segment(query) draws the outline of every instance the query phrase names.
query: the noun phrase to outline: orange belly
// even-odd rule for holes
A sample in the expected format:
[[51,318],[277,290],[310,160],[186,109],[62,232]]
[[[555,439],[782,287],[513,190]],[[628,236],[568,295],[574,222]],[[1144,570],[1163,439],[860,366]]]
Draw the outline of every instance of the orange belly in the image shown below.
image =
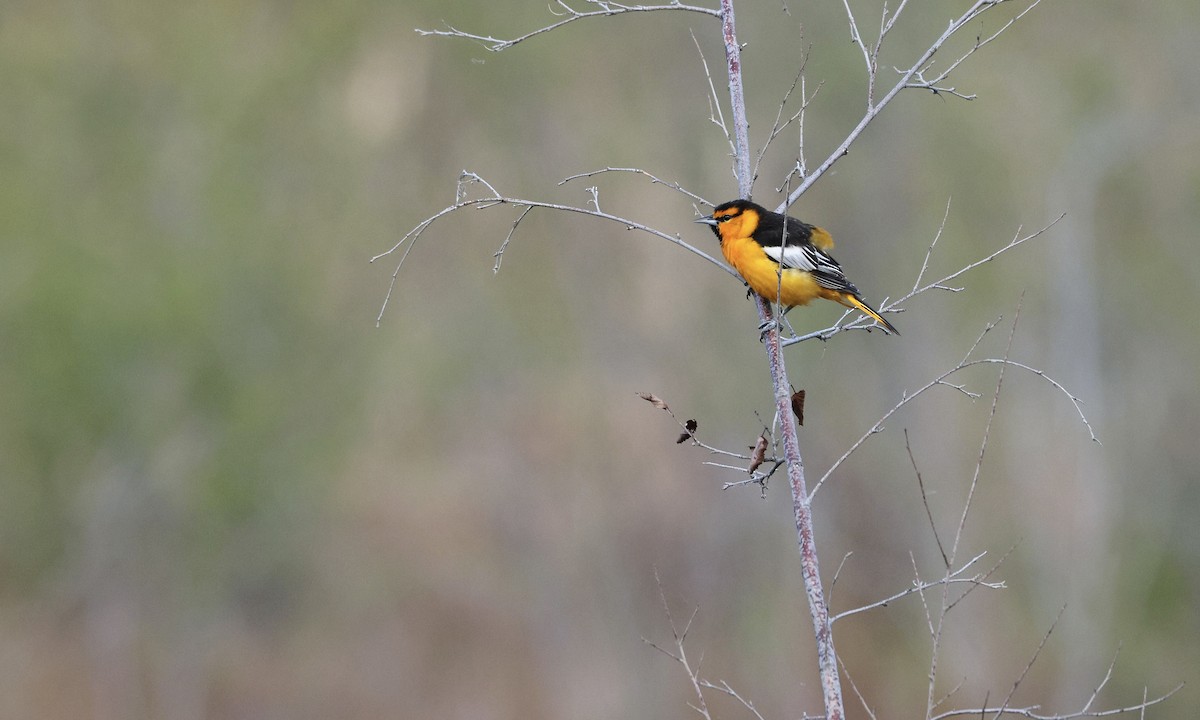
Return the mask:
[[768,256],[757,243],[748,238],[722,241],[722,253],[727,260],[757,294],[770,301],[780,303],[786,306],[805,305],[815,298],[827,296],[828,291],[817,283],[811,273],[793,269],[785,269],[780,273],[778,264]]

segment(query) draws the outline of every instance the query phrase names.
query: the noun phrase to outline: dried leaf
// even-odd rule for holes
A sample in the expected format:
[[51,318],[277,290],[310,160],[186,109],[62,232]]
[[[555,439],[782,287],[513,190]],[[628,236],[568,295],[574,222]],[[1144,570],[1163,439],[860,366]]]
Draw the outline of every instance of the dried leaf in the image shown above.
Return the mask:
[[764,461],[767,448],[769,444],[765,434],[759,436],[753,449],[750,464],[746,472],[752,474]]
[[668,406],[665,401],[650,393],[638,393],[638,396],[651,403],[657,408],[663,410],[669,410]]
[[804,389],[794,392],[791,398],[791,406],[797,418],[799,425],[803,426],[804,422],[804,408],[806,393]]
[[680,435],[676,441],[678,445],[694,437],[694,434],[698,426],[697,421],[692,418],[684,423],[685,432]]

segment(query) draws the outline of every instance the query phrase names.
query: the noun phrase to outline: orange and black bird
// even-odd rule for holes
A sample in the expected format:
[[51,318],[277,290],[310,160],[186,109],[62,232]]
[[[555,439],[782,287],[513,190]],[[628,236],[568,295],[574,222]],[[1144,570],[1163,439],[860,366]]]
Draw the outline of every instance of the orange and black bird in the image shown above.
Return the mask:
[[712,215],[699,218],[696,222],[710,225],[719,239],[723,255],[754,292],[766,299],[789,308],[807,304],[815,298],[827,299],[863,313],[872,318],[889,333],[898,335],[896,328],[865,302],[856,286],[850,282],[839,264],[828,252],[834,244],[828,231],[783,214],[772,212],[748,200],[734,200],[715,207]]

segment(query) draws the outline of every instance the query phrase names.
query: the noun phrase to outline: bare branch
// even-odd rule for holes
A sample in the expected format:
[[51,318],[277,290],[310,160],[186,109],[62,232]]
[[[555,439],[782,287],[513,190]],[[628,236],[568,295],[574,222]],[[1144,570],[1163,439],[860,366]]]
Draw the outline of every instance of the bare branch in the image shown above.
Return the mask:
[[[999,570],[1020,543],[1018,541],[996,561],[990,569],[980,575],[981,580],[986,581]],[[945,607],[944,613],[948,615],[951,610],[973,592],[980,586],[991,587],[986,582],[981,585],[974,585],[968,586],[964,592],[956,599],[948,603]]]
[[852,690],[871,720],[878,720],[877,716],[866,700],[843,661],[839,657],[839,665],[848,682],[849,682]]
[[[929,283],[922,287],[916,287],[907,294],[889,305],[889,309],[893,308],[917,295],[932,289],[939,289],[957,291],[962,290],[948,287],[947,283],[974,269],[991,261],[1018,246],[1043,234],[1053,227],[1065,217],[1065,212],[1040,229],[1028,235],[1022,236],[1020,227],[1009,243],[990,254],[936,281]],[[917,286],[921,279],[919,275]],[[924,266],[921,275],[924,271]]]
[[765,720],[753,703],[753,702],[743,697],[732,688],[727,681],[721,681],[720,685],[714,684],[706,680],[701,680],[700,683],[702,687],[719,691],[735,699],[759,720]]
[[[904,428],[905,446],[917,479],[923,505],[926,511],[932,533],[943,561],[944,569],[949,570],[951,563],[943,546],[930,508],[921,473],[917,465],[910,443],[907,428]],[[955,386],[961,390],[961,386]]]
[[1044,379],[1061,392],[1071,401],[1078,415],[1089,433],[1091,440],[1098,444],[1102,444],[1083,412],[1082,407],[1083,401],[1068,391],[1065,387],[1041,370],[1012,360],[995,358],[985,358],[969,362],[964,367],[981,364],[1004,364],[1027,371]]
[[[1045,372],[1006,358],[991,358],[972,360],[968,359],[987,332],[994,328],[996,324],[989,324],[972,346],[970,351],[958,364],[931,380],[911,394],[906,394],[890,409],[886,412],[826,470],[809,494],[810,501],[819,489],[848,458],[872,436],[883,431],[885,422],[898,411],[929,390],[935,387],[944,386],[965,392],[962,387],[945,381],[953,375],[972,366],[984,364],[1000,364],[1030,371],[1051,382],[1051,379]],[[1081,402],[1060,383],[1053,380],[1052,385],[1069,397],[1082,417]],[[1090,425],[1084,417],[1084,424],[1097,442]]]
[[[943,230],[945,222],[944,218],[927,253],[912,290],[895,301],[884,300],[879,307],[880,313],[893,313],[904,312],[902,304],[915,297],[931,290],[942,290],[959,293],[963,288],[946,285],[951,281],[974,269],[991,261],[1026,242],[1042,235],[1064,218],[1064,213],[1034,233],[1022,236],[1020,228],[1007,244],[986,256],[959,269],[935,281],[920,285],[928,269],[930,258]],[[785,347],[797,343],[815,339],[825,341],[845,331],[861,329],[871,329],[874,325],[874,320],[847,309],[835,324],[823,329],[787,338],[782,341]],[[855,317],[852,322],[846,322],[846,318]]]
[[[1041,0],[1032,0],[1029,5],[1012,18],[987,38],[977,37],[971,48],[951,63],[945,69],[932,78],[927,80],[923,74],[932,67],[932,62],[916,72],[912,74],[912,78],[906,87],[913,88],[928,89],[937,92],[947,92],[961,98],[970,100],[976,97],[972,95],[968,96],[954,92],[954,88],[941,88],[936,86],[943,81],[960,65],[979,50],[996,39],[1012,25],[1040,4]],[[903,72],[897,69],[898,73]]]
[[680,663],[685,669],[697,698],[698,705],[691,706],[704,717],[708,720],[712,720],[706,704],[697,668],[693,668],[687,657],[685,649],[685,643],[688,632],[699,610],[698,606],[694,609],[682,631],[678,629],[667,601],[657,569],[655,569],[655,578],[659,591],[661,602],[669,623],[675,644],[675,652],[670,651],[643,637],[644,642],[660,652]]
[[[856,21],[848,0],[842,0],[848,17],[851,41],[861,50],[868,74],[869,83],[873,86],[876,73],[876,68],[872,62],[871,53],[863,39],[858,29]],[[867,95],[870,97],[870,90]]]
[[[948,40],[989,10],[1010,0],[977,0],[958,18],[950,22],[947,28],[909,68],[901,73],[900,79],[878,102],[874,102],[874,66],[884,33],[882,32],[873,57],[859,34],[847,1],[844,0],[852,29],[852,38],[862,51],[868,68],[868,95],[867,110],[859,122],[818,168],[805,177],[798,187],[792,190],[777,208],[777,212],[784,212],[845,154],[865,129],[902,90],[913,87],[927,87],[917,74],[926,72],[933,56]],[[1031,4],[1012,21],[1018,20],[1041,1],[1032,0]],[[892,30],[896,17],[883,24],[883,30]],[[947,73],[928,83],[935,85],[945,79]],[[995,35],[977,43],[981,47],[994,39]],[[950,69],[957,67],[965,57],[954,63]],[[1011,26],[1011,20],[996,35]],[[976,51],[967,52],[968,57]]]
[[948,555],[950,562],[954,561],[965,529],[966,521],[979,480],[984,457],[990,436],[990,432],[997,412],[999,398],[1013,340],[1019,320],[1023,297],[1023,293],[1018,304],[1006,346],[1005,352],[998,376],[987,421],[984,429],[981,445],[958,526]]
[[597,170],[580,173],[566,177],[557,184],[561,186],[575,179],[588,178],[607,173],[630,173],[644,176],[650,180],[652,184],[658,184],[663,185],[680,193],[701,205],[712,207],[713,203],[694,193],[683,188],[679,183],[663,180],[646,171],[639,168],[623,167],[606,167]]
[[847,551],[844,555],[837,568],[830,583],[829,589],[827,595],[827,601],[832,603],[833,594],[836,584],[847,561],[853,554],[853,551]]
[[1059,611],[1056,617],[1042,638],[1030,659],[1014,683],[1008,694],[995,713],[994,718],[997,719],[1003,715],[1012,698],[1034,664],[1037,660],[1067,607],[1064,605]]
[[[1003,371],[997,381],[987,422],[984,429],[981,447],[967,495],[950,550],[946,555],[948,561],[946,573],[949,577],[949,567],[954,563],[977,486],[989,435],[997,411],[999,395],[1002,387]],[[931,715],[934,707],[934,697],[941,646],[941,642],[948,614],[953,606],[963,598],[966,594],[951,602],[949,598],[950,588],[948,584],[943,586],[940,601],[940,611],[935,622],[932,626],[930,660],[928,675],[927,702],[927,718]],[[1014,320],[1006,346],[1004,360],[1008,359],[1020,312],[1020,303],[1018,303],[1017,316]],[[978,346],[985,334],[995,327],[994,323],[987,326],[960,363],[961,367]]]
[[736,158],[737,150],[733,136],[730,131],[724,117],[721,101],[717,93],[710,70],[702,49],[693,31],[691,35],[701,61],[709,88],[708,98],[710,114],[710,122],[719,127],[729,145],[731,156]]
[[520,223],[529,213],[533,209],[532,206],[527,206],[513,223],[511,228],[498,250],[494,255],[495,261],[493,269],[494,274],[498,273],[502,263],[503,255],[516,230]]
[[[371,258],[372,263],[395,252],[408,243],[392,275],[391,282],[376,321],[378,327],[390,299],[401,267],[419,238],[432,223],[452,213],[467,208],[484,209],[500,205],[509,205],[523,209],[497,255],[497,263],[493,270],[498,269],[499,257],[507,246],[513,232],[531,209],[538,208],[580,214],[620,223],[628,230],[636,230],[662,238],[691,252],[736,276],[736,272],[720,261],[686,242],[677,234],[673,235],[641,223],[600,210],[595,189],[589,189],[593,206],[589,208],[505,196],[499,193],[491,184],[475,173],[464,170],[458,181],[455,203],[420,222],[388,250]],[[468,198],[468,186],[476,183],[483,185],[492,194],[474,198]]]
[[928,269],[928,266],[934,250],[944,231],[949,214],[951,205],[951,198],[948,197],[945,211],[942,219],[926,253],[921,266],[914,283],[912,292],[916,293]]
[[838,613],[831,618],[831,623],[846,617],[875,609],[886,607],[895,601],[916,593],[922,593],[926,590],[936,587],[962,583],[994,589],[1003,589],[1007,586],[1002,582],[986,582],[982,574],[964,578],[960,576],[988,553],[983,552],[970,560],[957,570],[949,573],[938,580],[914,582],[913,586],[878,601]]
[[708,720],[712,720],[704,694],[705,689],[715,690],[735,699],[759,720],[765,720],[751,701],[740,694],[726,681],[715,684],[701,677],[699,673],[699,662],[694,668],[689,660],[685,648],[688,632],[700,608],[694,609],[682,631],[678,629],[666,599],[658,573],[656,568],[655,579],[659,589],[660,599],[671,629],[675,646],[675,650],[669,650],[643,637],[643,642],[679,663],[683,667],[696,695],[696,704],[688,705]]
[[[1038,705],[1017,708],[1013,707],[1004,708],[1001,714],[994,715],[994,717],[1009,716],[1028,718],[1030,720],[1076,720],[1080,718],[1097,718],[1110,717],[1133,713],[1141,713],[1143,718],[1146,709],[1164,702],[1185,686],[1181,683],[1170,691],[1148,701],[1144,692],[1142,702],[1133,705],[1103,710],[1084,710],[1054,714],[1045,714],[1036,712],[1040,709]],[[943,720],[954,717],[973,716],[978,717],[1001,712],[999,707],[988,707],[985,703],[984,707],[951,710],[931,717],[930,720]]]
[[[817,91],[811,96],[807,96],[805,90],[804,72],[806,67],[810,48],[806,47],[802,53],[801,64],[789,88],[785,93],[778,109],[776,118],[767,139],[755,158],[751,180],[751,186],[758,179],[761,162],[772,142],[788,127],[794,122],[800,122],[801,134],[800,142],[801,156],[797,163],[798,168],[803,165],[803,118],[810,102],[816,95]],[[801,88],[801,105],[799,109],[784,121],[783,114],[792,94],[796,88],[799,83]],[[789,181],[785,177],[785,185]]]
[[661,5],[628,5],[602,0],[581,0],[587,4],[599,8],[591,11],[580,11],[571,7],[563,0],[557,0],[556,4],[563,11],[557,14],[564,19],[512,39],[502,39],[465,32],[447,24],[445,30],[432,30],[416,29],[417,33],[423,36],[435,36],[461,38],[476,41],[492,52],[502,51],[531,38],[557,29],[576,21],[590,18],[607,17],[637,12],[669,11],[673,10],[699,13],[717,18],[722,17],[719,10],[697,6],[686,5],[676,1]]

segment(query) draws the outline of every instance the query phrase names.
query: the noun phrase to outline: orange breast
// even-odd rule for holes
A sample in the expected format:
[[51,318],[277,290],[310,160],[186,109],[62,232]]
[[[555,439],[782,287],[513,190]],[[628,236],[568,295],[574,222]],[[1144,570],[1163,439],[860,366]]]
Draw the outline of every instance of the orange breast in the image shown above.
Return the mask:
[[781,278],[778,264],[768,256],[757,243],[747,237],[722,241],[721,247],[723,255],[757,294],[773,302],[778,301],[787,306],[805,305],[821,294],[821,289],[810,273],[793,269],[784,269]]

